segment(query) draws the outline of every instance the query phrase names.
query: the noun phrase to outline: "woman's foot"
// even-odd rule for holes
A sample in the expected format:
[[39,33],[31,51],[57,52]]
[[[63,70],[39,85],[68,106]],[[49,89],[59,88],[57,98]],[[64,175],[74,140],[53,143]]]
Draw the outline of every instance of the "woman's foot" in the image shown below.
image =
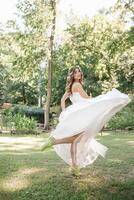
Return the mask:
[[80,168],[77,166],[73,166],[70,168],[72,175],[73,175],[77,177],[81,175]]
[[42,145],[41,151],[43,151],[47,149],[52,147],[53,145],[51,138],[48,138],[48,139],[43,146]]

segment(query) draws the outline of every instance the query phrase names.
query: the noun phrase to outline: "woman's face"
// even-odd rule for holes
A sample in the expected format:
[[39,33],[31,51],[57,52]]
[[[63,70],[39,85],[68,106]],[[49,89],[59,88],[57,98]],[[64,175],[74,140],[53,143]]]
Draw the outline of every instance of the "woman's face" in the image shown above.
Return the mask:
[[79,69],[77,67],[74,72],[74,79],[77,80],[81,79],[81,73]]

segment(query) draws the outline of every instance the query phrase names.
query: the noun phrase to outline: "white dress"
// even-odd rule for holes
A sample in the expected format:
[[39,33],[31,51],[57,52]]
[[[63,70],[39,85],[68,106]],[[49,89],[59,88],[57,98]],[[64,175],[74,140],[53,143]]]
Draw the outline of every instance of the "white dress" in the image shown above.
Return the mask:
[[[99,95],[95,97],[89,98],[91,99],[84,98],[77,92],[73,92],[73,94],[69,97],[72,103],[72,104],[67,107],[60,113],[59,118],[59,122],[55,129],[51,132],[50,137],[52,136],[57,139],[66,138],[77,134],[84,131],[82,136],[80,140],[77,144],[77,153],[76,157],[77,161],[77,165],[81,168],[85,167],[93,163],[99,155],[105,157],[106,152],[109,148],[95,140],[95,138],[98,132],[102,129],[106,122],[107,122],[119,111],[128,104],[131,100],[127,94],[121,93],[118,89],[113,88],[112,90],[104,94]],[[72,161],[70,149],[71,145],[69,142],[65,144],[61,144],[53,145],[53,147],[56,152],[67,164],[71,165]],[[74,141],[77,142],[77,139]]]

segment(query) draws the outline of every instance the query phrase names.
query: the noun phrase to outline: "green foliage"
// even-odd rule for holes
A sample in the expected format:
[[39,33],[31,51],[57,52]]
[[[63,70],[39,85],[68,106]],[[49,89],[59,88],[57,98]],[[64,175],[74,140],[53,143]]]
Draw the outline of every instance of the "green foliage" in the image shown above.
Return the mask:
[[111,129],[123,129],[127,128],[130,129],[134,129],[134,113],[130,112],[132,110],[128,109],[124,111],[123,111],[119,114],[118,114],[112,118],[112,121],[111,119],[107,127]]
[[[115,88],[119,87],[119,80],[120,72],[125,68],[128,73],[124,75],[129,74],[129,80],[133,79],[132,78],[132,67],[130,63],[133,63],[133,48],[130,44],[128,47],[127,37],[128,39],[128,33],[124,31],[125,23],[121,18],[114,20],[109,20],[107,15],[97,15],[90,19],[86,19],[82,21],[77,22],[77,24],[74,24],[69,27],[66,32],[66,39],[64,43],[59,50],[58,58],[61,63],[62,59],[62,66],[66,66],[69,68],[78,64],[80,66],[83,68],[89,68],[94,75],[93,77],[97,77],[99,84],[104,92],[109,90],[115,87]],[[124,62],[122,59],[123,55],[127,54],[127,58],[128,62]],[[129,91],[133,88],[124,88],[124,91]],[[95,81],[93,78],[93,82]],[[124,68],[123,67],[124,64]]]
[[[58,105],[65,90],[66,79],[69,67],[79,65],[82,69],[85,79],[84,88],[88,94],[92,93],[92,97],[107,91],[114,87],[117,88],[126,93],[133,93],[134,89],[133,81],[134,55],[134,26],[127,30],[126,27],[126,17],[130,15],[132,24],[134,20],[133,14],[134,12],[132,1],[119,1],[109,10],[103,10],[91,18],[85,18],[69,25],[63,34],[63,40],[61,44],[55,44],[54,51],[52,93],[52,97],[51,106]],[[47,85],[48,77],[47,70],[45,70],[45,62],[49,56],[48,41],[48,36],[50,28],[50,23],[52,15],[49,5],[50,1],[44,0],[19,0],[17,6],[18,14],[23,23],[23,32],[15,21],[9,21],[8,26],[13,29],[13,32],[4,32],[1,28],[0,39],[1,67],[0,78],[4,77],[6,68],[6,78],[0,86],[2,94],[4,93],[3,99],[10,102],[31,105],[37,105],[39,101],[43,96],[45,100],[47,92]],[[39,64],[43,61],[43,67]],[[118,16],[111,19],[111,16]]]
[[20,105],[15,105],[9,109],[5,110],[5,114],[6,113],[10,110],[10,111],[13,115],[16,114],[14,115],[18,114],[31,118],[33,118],[40,123],[44,123],[44,110],[41,108],[33,106],[32,108],[32,106]]
[[5,127],[5,124],[7,128],[8,127],[12,129],[21,130],[31,130],[35,128],[36,128],[37,124],[36,120],[35,120],[32,118],[26,117],[26,116],[19,113],[15,114],[14,114],[9,111],[4,115],[4,117],[3,122]]
[[107,128],[114,129],[126,129],[126,128],[130,129],[134,129],[134,98],[132,98],[132,100],[129,104],[129,105],[124,108],[119,112],[110,120],[106,126]]
[[38,92],[35,84],[36,82],[35,83],[31,85],[31,84],[28,83],[30,82],[21,82],[15,81],[14,83],[13,81],[11,85],[9,85],[8,90],[9,93],[8,98],[7,100],[14,104],[18,103],[22,104],[33,105],[37,104],[38,100]]
[[[101,91],[105,92],[113,88],[113,87],[118,88],[125,92],[130,92],[131,93],[134,88],[132,83],[133,77],[133,54],[134,50],[133,45],[133,27],[129,30],[126,29],[126,15],[130,14],[134,15],[132,11],[133,7],[131,2],[125,4],[125,2],[118,1],[118,3],[109,10],[105,12],[101,12],[97,15],[91,18],[86,18],[82,20],[76,21],[76,23],[70,25],[67,29],[64,34],[64,40],[55,53],[56,53],[55,62],[58,67],[60,73],[62,73],[62,69],[67,68],[67,69],[73,66],[79,65],[85,72],[87,67],[89,69],[89,73],[84,73],[86,81],[85,80],[86,89],[88,89],[87,85],[89,85],[89,80],[91,81],[90,88],[94,82],[97,85],[93,89],[95,95],[100,93]],[[115,15],[118,14],[118,17],[111,20],[111,16]],[[93,78],[89,76],[90,71],[93,75]]]
[[124,52],[123,52],[118,61],[118,66],[119,66],[116,71],[118,75],[119,87],[120,90],[124,90],[124,88],[126,92],[128,92],[133,93],[134,91],[134,85],[133,81],[134,77],[134,48],[132,47],[128,49]]
[[[45,81],[45,77],[44,66],[40,67],[40,63],[47,57],[48,51],[48,41],[47,43],[48,35],[48,30],[50,26],[50,22],[51,14],[49,7],[49,1],[35,0],[21,0],[17,3],[18,15],[22,19],[23,28],[23,32],[16,21],[10,21],[7,23],[7,27],[15,31],[6,33],[3,30],[0,36],[0,44],[1,48],[0,49],[2,57],[2,66],[6,65],[9,72],[7,81],[5,85],[7,89],[7,95],[5,99],[13,103],[20,102],[26,104],[38,104],[38,96],[42,96],[46,94],[46,85],[44,88]],[[40,85],[39,78],[41,83]]]

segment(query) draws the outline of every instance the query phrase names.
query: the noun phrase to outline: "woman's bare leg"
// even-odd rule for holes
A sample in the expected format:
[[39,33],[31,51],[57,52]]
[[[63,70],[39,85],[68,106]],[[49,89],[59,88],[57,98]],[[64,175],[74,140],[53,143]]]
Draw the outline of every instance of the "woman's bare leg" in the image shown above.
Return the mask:
[[75,150],[76,146],[76,145],[73,141],[71,144],[71,148],[70,149],[72,162],[72,166],[76,166],[76,156],[75,158],[76,154],[76,148]]
[[[56,139],[52,137],[51,138],[52,144],[55,145],[60,144],[71,143],[71,147],[70,149],[72,161],[72,166],[77,166],[77,159],[76,161],[77,157],[77,144],[80,140],[83,132],[80,132],[79,134],[66,138],[60,139]],[[75,139],[75,143],[74,141]]]
[[57,139],[56,139],[53,137],[51,137],[52,144],[54,145],[58,144],[71,143],[75,140],[73,139],[76,139],[82,132],[78,134],[67,138]]
[[[45,145],[42,146],[41,151],[45,151],[43,150],[46,149],[46,148],[51,146],[54,145],[60,144],[73,143],[73,141],[83,132],[80,133],[70,137],[60,139],[56,139],[52,136],[50,136],[48,140],[45,144]],[[71,149],[72,154],[74,150],[72,149],[76,147],[71,147],[72,151]],[[75,152],[74,153],[75,155]]]
[[71,154],[72,162],[72,166],[77,166],[77,147],[78,143],[80,140],[82,136],[82,134],[80,134],[84,132],[82,132],[78,135],[77,136],[75,139],[75,143],[73,139],[73,142],[71,144]]

